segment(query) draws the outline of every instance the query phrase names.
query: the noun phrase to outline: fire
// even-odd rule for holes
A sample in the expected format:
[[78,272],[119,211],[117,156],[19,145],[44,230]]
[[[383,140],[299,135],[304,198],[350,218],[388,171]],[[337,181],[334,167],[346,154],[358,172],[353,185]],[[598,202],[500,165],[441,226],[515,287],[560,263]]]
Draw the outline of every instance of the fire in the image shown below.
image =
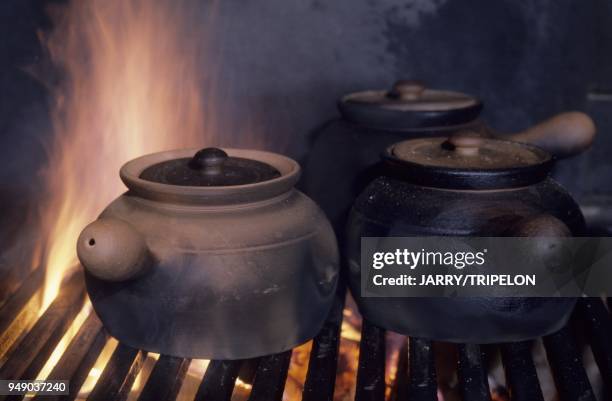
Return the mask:
[[[53,300],[68,269],[77,264],[76,241],[80,231],[100,213],[107,204],[125,189],[118,176],[119,166],[134,157],[166,149],[212,145],[256,146],[264,143],[264,139],[252,130],[254,116],[245,117],[248,127],[237,126],[235,121],[221,121],[220,115],[236,115],[219,110],[222,99],[219,70],[222,62],[214,45],[214,38],[218,1],[208,2],[204,13],[201,2],[185,0],[73,0],[66,7],[58,10],[53,31],[42,37],[52,62],[62,73],[59,85],[51,81],[53,134],[48,150],[48,163],[41,173],[44,185],[44,196],[39,209],[42,237],[42,264],[47,269],[42,312]],[[344,399],[354,391],[354,379],[357,369],[359,325],[346,323],[342,325],[341,355],[335,399]],[[310,348],[309,344],[295,349],[289,377],[288,399],[298,398],[304,383]],[[86,395],[95,384],[117,343],[110,338],[81,390]],[[209,361],[193,360],[182,392],[194,394]],[[45,375],[65,349],[68,338],[58,346],[41,377]],[[237,388],[250,391],[250,384],[239,382]],[[238,139],[235,128],[245,128]]]
[[216,125],[213,85],[204,86],[204,82],[213,82],[212,64],[203,66],[199,55],[205,46],[199,43],[213,23],[212,13],[202,17],[187,1],[109,0],[75,1],[56,18],[56,28],[43,39],[53,63],[65,73],[61,82],[54,90],[52,107],[53,139],[50,145],[48,164],[42,173],[48,196],[40,208],[44,240],[44,262],[47,272],[44,300],[45,307],[54,298],[65,271],[77,263],[75,248],[76,240],[83,227],[94,219],[108,203],[125,189],[118,177],[119,166],[132,158],[155,151],[184,147],[194,147],[219,143],[214,136]]

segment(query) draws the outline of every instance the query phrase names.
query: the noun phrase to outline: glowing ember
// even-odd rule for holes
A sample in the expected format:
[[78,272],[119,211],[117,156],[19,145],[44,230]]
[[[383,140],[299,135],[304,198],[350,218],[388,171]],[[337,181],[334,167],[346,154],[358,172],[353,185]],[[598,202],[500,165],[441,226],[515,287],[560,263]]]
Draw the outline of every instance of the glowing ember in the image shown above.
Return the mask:
[[86,399],[95,386],[95,385],[100,377],[104,368],[110,359],[118,345],[118,341],[111,337],[108,340],[103,348],[79,391],[77,399]]
[[[191,146],[195,147],[214,142],[214,96],[202,87],[204,69],[197,56],[202,47],[198,42],[206,36],[202,28],[193,32],[194,27],[211,25],[207,18],[190,9],[185,1],[109,0],[73,1],[56,21],[57,25],[51,35],[43,39],[55,64],[66,72],[65,78],[55,90],[52,108],[54,135],[50,148],[48,165],[43,172],[48,198],[41,206],[47,279],[44,301],[46,306],[54,297],[65,270],[76,263],[75,243],[79,233],[85,225],[93,220],[109,202],[125,189],[118,177],[119,166],[130,159],[154,151]],[[212,100],[204,105],[202,95]]]
[[312,348],[312,340],[293,349],[286,383],[283,395],[283,400],[289,401],[301,399],[301,395],[305,384],[311,350]]

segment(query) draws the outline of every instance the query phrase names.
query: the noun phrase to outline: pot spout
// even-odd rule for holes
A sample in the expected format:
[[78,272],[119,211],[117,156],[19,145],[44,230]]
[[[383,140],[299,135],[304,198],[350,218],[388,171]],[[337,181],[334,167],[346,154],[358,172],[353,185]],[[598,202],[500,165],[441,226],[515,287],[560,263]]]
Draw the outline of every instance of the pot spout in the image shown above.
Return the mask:
[[143,273],[151,264],[152,258],[142,235],[126,222],[119,219],[106,217],[97,220],[85,227],[78,238],[77,247],[77,255],[84,268],[91,274],[100,279],[110,281],[122,281],[131,279]]

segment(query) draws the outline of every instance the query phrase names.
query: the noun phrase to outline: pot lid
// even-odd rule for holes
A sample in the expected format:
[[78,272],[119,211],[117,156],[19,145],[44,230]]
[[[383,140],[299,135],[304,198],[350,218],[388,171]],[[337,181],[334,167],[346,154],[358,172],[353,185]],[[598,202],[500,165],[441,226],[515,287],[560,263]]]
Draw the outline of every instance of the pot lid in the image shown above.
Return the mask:
[[401,80],[396,82],[390,90],[371,90],[349,94],[340,99],[338,105],[341,113],[346,120],[358,124],[375,128],[395,130],[402,130],[431,128],[439,126],[460,125],[470,122],[477,118],[482,108],[482,103],[476,98],[464,93],[426,88],[421,82]]
[[143,170],[140,175],[141,179],[157,183],[181,186],[203,187],[217,187],[253,184],[270,180],[278,177],[282,174],[275,168],[270,165],[260,161],[239,157],[231,157],[223,150],[216,148],[206,148],[197,152],[194,156],[167,160],[152,165]]
[[553,161],[551,155],[539,148],[533,146],[511,141],[481,137],[475,133],[462,131],[450,138],[425,138],[402,141],[388,148],[383,157],[392,164],[401,176],[422,185],[460,189],[496,189],[528,185],[541,180],[547,176],[551,169]]

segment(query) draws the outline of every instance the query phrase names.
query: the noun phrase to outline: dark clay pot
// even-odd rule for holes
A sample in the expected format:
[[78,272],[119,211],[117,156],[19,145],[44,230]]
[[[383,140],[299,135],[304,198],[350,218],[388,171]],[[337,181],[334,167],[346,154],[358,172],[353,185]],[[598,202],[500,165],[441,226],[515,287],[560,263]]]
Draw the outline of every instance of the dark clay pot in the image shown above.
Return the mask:
[[95,310],[109,332],[121,342],[136,348],[180,357],[216,359],[241,359],[282,352],[308,340],[319,332],[333,302],[339,268],[337,247],[331,226],[315,203],[294,188],[301,169],[296,162],[278,154],[252,150],[226,149],[205,149],[194,156],[195,150],[168,151],[141,157],[126,164],[121,170],[121,178],[130,190],[109,205],[97,220],[84,229],[78,240],[77,252],[86,273],[87,289]]
[[378,177],[360,194],[351,211],[347,231],[346,253],[349,263],[351,289],[364,317],[380,327],[407,335],[454,342],[484,343],[526,340],[551,333],[562,327],[570,316],[575,300],[566,298],[360,298],[360,237],[409,236],[552,236],[580,235],[584,229],[584,221],[578,206],[567,192],[548,176],[553,164],[551,156],[538,148],[513,142],[482,138],[458,137],[450,140],[440,139],[409,140],[392,146],[384,154],[387,176]]
[[320,205],[330,220],[338,236],[342,240],[349,210],[355,198],[369,182],[381,173],[380,153],[394,143],[407,139],[425,137],[446,137],[462,129],[482,130],[482,122],[477,119],[483,106],[479,100],[461,93],[428,89],[419,83],[410,81],[398,81],[390,91],[366,91],[346,95],[337,102],[342,117],[328,122],[313,136],[300,187]]
[[559,158],[576,154],[591,145],[595,131],[593,121],[583,113],[575,112],[562,113],[525,131],[508,135],[499,135],[478,118],[484,105],[479,99],[466,94],[442,90],[429,89],[415,81],[397,81],[390,90],[371,90],[349,94],[339,100],[337,105],[343,118],[330,121],[314,134],[300,187],[320,205],[327,214],[342,244],[349,210],[354,200],[373,179],[382,174],[383,168],[379,162],[381,152],[393,144],[407,139],[437,137],[448,137],[458,132],[468,130],[483,136],[497,136],[542,147]]

